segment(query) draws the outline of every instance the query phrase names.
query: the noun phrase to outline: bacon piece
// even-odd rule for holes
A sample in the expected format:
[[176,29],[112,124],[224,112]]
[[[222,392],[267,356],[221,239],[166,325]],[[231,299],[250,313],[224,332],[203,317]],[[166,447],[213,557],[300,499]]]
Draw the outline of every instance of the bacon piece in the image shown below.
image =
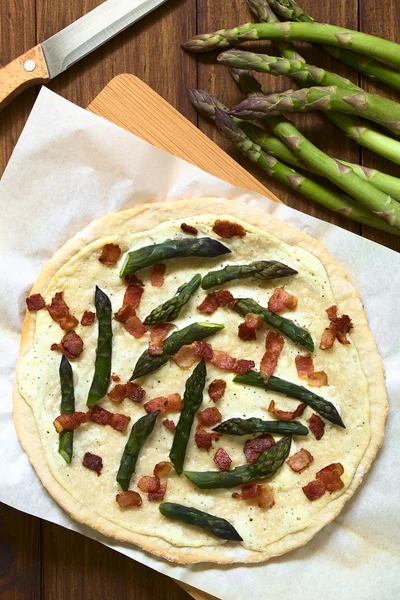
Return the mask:
[[286,462],[289,466],[294,472],[300,472],[309,466],[314,459],[312,455],[306,450],[302,448],[288,459]]
[[331,349],[336,338],[343,345],[351,344],[347,338],[347,334],[353,327],[352,321],[348,315],[342,315],[341,317],[337,317],[337,306],[335,305],[330,307],[326,310],[330,323],[329,327],[325,329],[322,335],[320,345],[320,349],[324,350]]
[[309,482],[306,486],[302,487],[303,492],[310,501],[313,501],[323,496],[325,492],[325,487],[322,481],[318,480],[314,480]]
[[255,329],[250,327],[244,322],[238,325],[238,336],[241,340],[246,341],[251,341],[256,339],[256,331]]
[[157,490],[153,492],[149,492],[148,495],[148,500],[151,501],[159,501],[163,500],[166,492],[167,486],[167,480],[163,479],[159,479],[159,486]]
[[274,291],[268,302],[268,309],[272,312],[278,313],[285,309],[295,310],[298,304],[298,300],[297,297],[290,294],[282,287],[274,288]]
[[210,449],[212,445],[212,437],[211,433],[207,431],[202,429],[198,429],[195,434],[195,442],[198,448],[201,448]]
[[85,311],[81,319],[81,325],[84,326],[89,326],[93,324],[95,317],[95,313],[91,311]]
[[308,420],[310,430],[311,430],[317,440],[320,440],[323,436],[324,435],[325,423],[321,418],[320,416],[314,413]]
[[156,464],[153,471],[154,475],[160,477],[166,477],[170,472],[172,467],[172,463],[168,461],[163,461],[161,462]]
[[308,384],[312,387],[321,387],[327,385],[328,385],[328,379],[327,374],[323,371],[317,371],[308,376]]
[[110,243],[104,245],[100,256],[98,259],[102,264],[110,266],[114,266],[118,261],[121,255],[121,250],[119,246],[115,244]]
[[252,499],[257,497],[258,491],[258,485],[256,484],[248,484],[242,488],[241,496],[243,500]]
[[190,368],[197,360],[197,356],[196,356],[194,347],[190,345],[185,345],[172,357],[173,361],[181,368],[186,369]]
[[335,321],[337,318],[337,310],[338,310],[336,305],[334,305],[325,310],[330,321]]
[[219,448],[214,455],[213,459],[220,471],[229,471],[231,466],[232,460],[229,455],[223,448]]
[[260,508],[270,509],[275,504],[274,491],[272,487],[267,484],[258,484],[257,503]]
[[162,263],[158,263],[160,264],[155,264],[152,271],[151,280],[151,285],[154,287],[162,287],[164,283],[164,277],[166,270],[166,265]]
[[26,302],[27,308],[30,312],[35,311],[42,310],[45,306],[45,302],[41,294],[36,293],[38,294],[33,294],[26,298]]
[[107,395],[111,401],[119,405],[123,400],[127,398],[139,404],[143,399],[145,395],[145,390],[135,383],[130,381],[125,384],[119,384],[115,385],[113,389],[109,391]]
[[193,235],[197,235],[198,231],[196,227],[189,225],[185,223],[182,223],[180,227],[181,227],[182,231],[183,231],[186,233]]
[[113,413],[96,405],[93,409],[91,413],[91,420],[98,424],[103,425],[110,425],[112,428],[124,433],[131,419],[130,417],[119,413]]
[[204,341],[196,341],[193,345],[196,355],[201,357],[210,362],[215,366],[222,369],[232,371],[236,373],[248,373],[255,365],[254,361],[234,358],[227,354],[226,352],[218,350],[213,350],[211,345]]
[[176,425],[174,421],[166,418],[162,422],[163,425],[172,432],[174,433],[176,430]]
[[251,440],[247,440],[244,446],[244,452],[246,459],[247,463],[251,464],[257,460],[262,453],[269,448],[275,444],[274,438],[269,434],[263,434]]
[[249,327],[253,329],[258,330],[262,328],[264,322],[261,316],[257,314],[253,313],[247,313],[245,316],[245,322]]
[[66,333],[63,337],[60,344],[52,344],[51,350],[55,351],[59,351],[66,356],[70,360],[78,358],[81,354],[83,350],[83,341],[80,337],[75,331],[71,330]]
[[226,387],[226,383],[224,380],[220,379],[214,379],[210,384],[208,388],[208,393],[211,399],[215,402],[219,401],[224,395],[225,393]]
[[206,360],[212,360],[213,356],[213,350],[211,344],[203,340],[201,341],[197,341],[193,343],[193,346],[195,355],[205,359]]
[[99,476],[103,466],[102,458],[100,456],[93,454],[89,452],[86,452],[83,458],[83,460],[82,464],[87,468],[96,472],[98,476]]
[[129,490],[130,491],[122,492],[116,495],[116,500],[121,508],[140,507],[142,504],[142,499],[139,493],[135,491]]
[[342,317],[336,319],[334,323],[335,324],[336,336],[340,344],[350,344],[350,342],[347,338],[347,334],[353,327],[352,321],[348,315],[342,315]]
[[309,375],[311,375],[314,371],[313,359],[310,353],[306,355],[299,355],[295,357],[295,361],[297,373],[300,378],[307,379]]
[[265,346],[265,352],[261,360],[260,367],[260,371],[262,378],[267,382],[271,376],[274,372],[281,352],[284,344],[284,340],[281,335],[273,331],[269,331],[266,337]]
[[57,292],[52,299],[51,304],[46,306],[47,309],[52,319],[60,325],[62,330],[69,331],[75,328],[78,324],[78,320],[74,316],[70,314],[70,310],[63,298],[63,292]]
[[90,411],[86,412],[80,412],[66,413],[59,416],[52,422],[57,432],[60,433],[64,430],[72,431],[78,428],[81,424],[86,423],[90,420]]
[[232,294],[227,290],[218,290],[207,295],[201,304],[197,307],[197,311],[203,314],[212,314],[220,307],[230,305],[234,305],[235,300]]
[[120,404],[126,397],[126,384],[119,384],[115,385],[107,394],[108,398],[113,402],[117,404]]
[[117,383],[118,382],[119,382],[121,378],[120,377],[120,376],[114,374],[110,376],[112,381]]
[[139,480],[137,484],[138,488],[143,492],[147,493],[151,492],[155,492],[159,489],[160,485],[160,478],[157,476],[142,476]]
[[228,239],[236,236],[242,238],[246,235],[246,232],[242,225],[237,223],[226,220],[219,220],[219,219],[215,221],[212,230],[218,235],[223,238]]
[[257,314],[253,313],[247,313],[245,317],[244,323],[241,323],[238,327],[238,335],[241,340],[247,341],[256,339],[256,331],[262,328],[263,324],[263,320],[261,316]]
[[333,322],[331,322],[328,328],[325,328],[322,335],[320,343],[320,349],[325,350],[326,350],[330,349],[333,345],[336,338],[336,334],[335,327]]
[[129,306],[136,310],[139,306],[144,289],[144,283],[134,275],[131,275],[126,278],[128,285],[125,291],[123,301],[123,306]]
[[171,324],[165,323],[156,325],[151,329],[150,334],[150,339],[148,351],[151,356],[158,356],[163,354],[163,342],[166,338],[170,329],[171,329]]
[[147,413],[151,413],[160,410],[162,414],[168,411],[176,412],[182,410],[182,401],[181,396],[177,393],[172,393],[168,397],[162,396],[154,398],[144,404],[144,407]]
[[222,416],[218,408],[214,407],[209,407],[197,413],[197,418],[199,422],[199,426],[211,427],[221,422]]
[[344,472],[344,469],[341,463],[333,463],[316,473],[316,479],[322,482],[326,490],[330,492],[333,492],[343,488],[344,484],[340,477]]
[[122,323],[126,331],[136,339],[138,339],[144,335],[148,330],[143,324],[140,319],[136,316],[135,311],[132,307],[128,305],[124,305],[117,313],[114,318],[118,321]]
[[286,411],[275,408],[275,401],[271,400],[268,408],[268,412],[272,414],[279,420],[288,422],[300,417],[303,413],[307,405],[306,403],[300,403],[294,411]]

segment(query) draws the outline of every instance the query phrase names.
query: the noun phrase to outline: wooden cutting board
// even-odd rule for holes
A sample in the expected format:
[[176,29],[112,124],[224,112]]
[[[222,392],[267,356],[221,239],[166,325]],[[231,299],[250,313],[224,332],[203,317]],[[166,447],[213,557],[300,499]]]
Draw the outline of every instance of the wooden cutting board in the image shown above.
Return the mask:
[[[88,110],[135,134],[150,143],[185,160],[206,171],[236,186],[248,189],[267,196],[273,200],[281,202],[278,198],[214,143],[153,90],[137,77],[129,74],[116,76],[89,105]],[[179,581],[176,582],[196,600],[217,600],[216,598]]]

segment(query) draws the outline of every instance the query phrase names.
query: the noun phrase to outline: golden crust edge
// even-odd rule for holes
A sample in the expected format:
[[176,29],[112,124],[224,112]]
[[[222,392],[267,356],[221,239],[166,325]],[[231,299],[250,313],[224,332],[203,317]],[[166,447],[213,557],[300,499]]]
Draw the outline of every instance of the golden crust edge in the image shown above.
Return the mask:
[[[383,365],[373,336],[369,329],[359,293],[351,284],[346,273],[336,262],[319,241],[295,229],[262,210],[246,204],[219,198],[200,198],[173,202],[148,204],[104,216],[92,222],[59,249],[43,268],[32,289],[32,293],[43,293],[58,270],[84,246],[100,237],[107,237],[118,225],[120,233],[126,227],[131,232],[147,231],[164,221],[203,215],[230,215],[272,234],[288,244],[301,247],[318,258],[327,271],[335,300],[341,307],[345,306],[356,325],[352,337],[359,353],[361,363],[368,382],[371,412],[371,438],[351,483],[344,493],[331,502],[317,514],[313,525],[301,531],[290,534],[270,545],[265,552],[257,552],[232,545],[194,548],[177,548],[161,539],[131,532],[89,511],[82,505],[77,506],[76,500],[54,478],[47,464],[32,410],[18,391],[18,367],[20,359],[30,350],[34,339],[35,316],[27,311],[23,324],[18,362],[13,391],[13,410],[14,422],[21,444],[43,485],[60,506],[74,519],[91,527],[108,537],[137,545],[144,550],[173,562],[184,564],[211,562],[218,564],[247,563],[258,563],[283,554],[305,544],[319,531],[336,517],[360,484],[382,444],[388,407]],[[210,552],[216,555],[210,560]]]

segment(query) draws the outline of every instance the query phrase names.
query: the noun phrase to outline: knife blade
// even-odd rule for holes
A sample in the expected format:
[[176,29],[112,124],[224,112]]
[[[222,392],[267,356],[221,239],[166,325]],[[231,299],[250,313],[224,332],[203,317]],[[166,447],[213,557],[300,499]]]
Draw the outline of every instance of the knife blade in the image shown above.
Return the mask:
[[29,50],[24,54],[0,69],[0,110],[26,87],[47,82],[67,69],[72,65],[149,13],[167,0],[107,0],[97,7],[44,42]]

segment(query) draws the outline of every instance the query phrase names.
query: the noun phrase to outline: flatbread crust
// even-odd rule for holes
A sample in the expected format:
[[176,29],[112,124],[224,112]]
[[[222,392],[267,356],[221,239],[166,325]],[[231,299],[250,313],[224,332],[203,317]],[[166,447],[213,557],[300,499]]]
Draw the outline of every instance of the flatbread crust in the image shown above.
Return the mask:
[[30,293],[44,293],[53,277],[62,266],[87,244],[118,231],[134,233],[149,230],[166,221],[202,215],[231,215],[274,235],[287,244],[303,248],[319,259],[327,272],[335,300],[342,312],[350,314],[355,325],[352,334],[369,387],[371,437],[366,451],[359,464],[352,482],[343,494],[328,503],[316,516],[312,525],[301,531],[289,534],[268,546],[265,552],[249,550],[229,542],[223,546],[193,548],[176,547],[159,538],[134,533],[95,514],[86,506],[76,501],[56,480],[48,467],[32,410],[18,391],[18,367],[22,357],[30,350],[34,342],[36,315],[27,311],[23,325],[19,357],[13,392],[13,407],[14,423],[21,443],[45,488],[57,502],[72,518],[93,528],[105,535],[123,542],[133,543],[144,550],[174,562],[184,563],[210,562],[221,564],[262,562],[306,544],[322,527],[334,519],[362,481],[383,441],[384,429],[388,408],[383,366],[358,293],[351,284],[345,272],[333,259],[324,247],[315,239],[294,229],[267,213],[249,205],[219,198],[201,198],[183,201],[150,204],[108,215],[91,223],[59,249],[43,269]]

